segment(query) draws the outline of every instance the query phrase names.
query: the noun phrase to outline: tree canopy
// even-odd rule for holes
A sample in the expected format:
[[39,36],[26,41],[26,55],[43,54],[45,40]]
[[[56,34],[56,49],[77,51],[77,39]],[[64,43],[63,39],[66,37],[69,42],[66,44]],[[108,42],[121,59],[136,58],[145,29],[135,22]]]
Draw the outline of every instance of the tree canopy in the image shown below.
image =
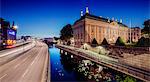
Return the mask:
[[104,38],[101,44],[104,45],[109,45],[106,39],[107,38]]
[[96,44],[97,45],[98,44],[95,38],[94,38],[92,42],[92,44]]
[[142,31],[144,34],[149,34],[150,32],[150,19],[149,19],[145,21],[143,25],[144,25],[144,29],[143,27]]
[[118,37],[118,39],[116,41],[115,45],[118,46],[125,46],[125,44],[121,38],[122,37]]
[[150,47],[150,39],[148,38],[141,37],[137,43],[136,46],[141,47]]
[[69,24],[66,25],[61,29],[60,34],[60,39],[63,40],[67,40],[71,38],[72,36],[73,38],[73,30],[71,25]]

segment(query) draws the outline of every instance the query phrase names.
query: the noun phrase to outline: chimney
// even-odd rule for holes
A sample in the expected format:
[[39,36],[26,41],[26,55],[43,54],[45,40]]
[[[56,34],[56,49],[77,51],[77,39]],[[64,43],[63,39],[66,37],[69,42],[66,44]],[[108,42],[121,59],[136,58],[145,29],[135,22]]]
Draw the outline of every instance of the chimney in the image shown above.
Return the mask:
[[83,12],[82,9],[80,13],[81,17],[83,16]]
[[122,23],[122,19],[120,19],[120,23]]
[[115,19],[116,22],[119,20]]
[[86,7],[86,13],[90,14],[89,13],[89,9],[90,8]]
[[106,22],[110,22],[109,16],[108,18],[107,16],[108,21]]
[[113,22],[114,21],[114,17],[112,17]]

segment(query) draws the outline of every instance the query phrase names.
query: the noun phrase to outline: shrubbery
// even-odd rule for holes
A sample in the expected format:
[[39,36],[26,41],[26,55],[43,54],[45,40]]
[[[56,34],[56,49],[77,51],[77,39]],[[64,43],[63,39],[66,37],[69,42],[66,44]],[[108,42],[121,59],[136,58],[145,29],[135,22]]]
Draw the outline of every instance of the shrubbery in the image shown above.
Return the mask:
[[105,37],[101,44],[104,45],[109,45],[106,39]]
[[141,37],[137,43],[136,46],[139,47],[150,47],[150,39],[148,38]]
[[121,38],[122,37],[118,37],[118,39],[116,41],[115,45],[118,46],[125,46],[125,44]]
[[97,46],[98,44],[98,43],[95,38],[94,38],[92,42],[92,46]]

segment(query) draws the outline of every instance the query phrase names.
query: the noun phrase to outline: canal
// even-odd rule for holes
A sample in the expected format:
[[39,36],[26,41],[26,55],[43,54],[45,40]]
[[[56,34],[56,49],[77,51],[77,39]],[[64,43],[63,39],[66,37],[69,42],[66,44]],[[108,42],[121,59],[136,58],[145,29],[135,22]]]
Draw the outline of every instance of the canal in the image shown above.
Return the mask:
[[122,81],[127,82],[143,82],[139,80],[127,75],[121,73],[116,71],[103,66],[98,65],[95,63],[88,60],[83,59],[80,57],[70,56],[73,54],[66,53],[68,54],[62,53],[60,55],[60,50],[57,48],[53,46],[54,47],[49,48],[50,55],[51,67],[51,81],[54,82],[62,81],[66,82],[76,82],[83,81],[96,82],[94,81],[101,82],[118,82]]

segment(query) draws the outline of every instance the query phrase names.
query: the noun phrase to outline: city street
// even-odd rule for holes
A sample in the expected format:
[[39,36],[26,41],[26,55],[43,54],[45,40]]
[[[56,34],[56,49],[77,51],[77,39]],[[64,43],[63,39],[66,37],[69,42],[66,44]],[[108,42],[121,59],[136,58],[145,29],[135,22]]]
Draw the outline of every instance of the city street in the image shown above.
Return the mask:
[[41,82],[45,80],[46,80],[46,73],[45,73],[47,69],[48,59],[49,55],[48,57],[48,48],[45,43],[39,42],[37,40],[35,47],[31,49],[25,53],[21,54],[20,56],[5,64],[1,66],[0,67],[0,82]]
[[35,46],[35,42],[33,41],[30,43],[26,44],[26,42],[23,46],[23,44],[17,47],[15,47],[13,48],[0,51],[0,66],[6,63],[19,56],[21,56],[19,55],[27,51]]

